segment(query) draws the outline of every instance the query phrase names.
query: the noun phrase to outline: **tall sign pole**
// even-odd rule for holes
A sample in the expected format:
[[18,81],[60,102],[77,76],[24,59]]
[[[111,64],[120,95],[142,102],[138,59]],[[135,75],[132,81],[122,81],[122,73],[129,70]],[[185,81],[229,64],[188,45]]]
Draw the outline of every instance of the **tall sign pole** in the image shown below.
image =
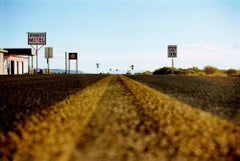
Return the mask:
[[38,72],[38,45],[36,45],[36,72]]
[[76,74],[78,74],[78,58],[77,56],[76,63]]
[[70,58],[68,57],[69,58],[68,61],[68,74],[70,74]]
[[177,56],[177,45],[168,45],[168,58],[172,58],[172,76],[174,73],[174,58],[178,57]]
[[[30,32],[26,33],[28,34],[28,45],[30,45],[36,52],[36,72],[38,72],[38,50],[40,50],[45,44],[46,46],[46,32]],[[38,45],[42,45],[40,47],[40,49]],[[35,45],[37,46],[34,46]]]
[[67,52],[65,52],[65,74],[69,73],[68,72],[68,68],[67,66],[68,62],[67,57]]

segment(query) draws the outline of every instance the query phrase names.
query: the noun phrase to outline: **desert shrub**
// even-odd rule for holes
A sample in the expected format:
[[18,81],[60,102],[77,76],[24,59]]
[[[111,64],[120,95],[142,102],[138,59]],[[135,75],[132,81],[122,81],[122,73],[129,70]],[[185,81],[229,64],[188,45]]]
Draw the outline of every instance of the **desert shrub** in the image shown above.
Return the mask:
[[150,71],[145,71],[143,72],[138,72],[134,74],[136,75],[152,75],[152,72]]
[[[160,68],[154,71],[153,74],[154,75],[162,75],[171,74],[172,72],[172,68],[170,67],[162,67],[164,68]],[[175,71],[177,70],[175,69],[174,69]]]
[[146,71],[141,74],[145,75],[152,75],[152,72],[148,71]]
[[179,69],[175,69],[174,74],[181,75],[186,75],[187,73],[187,69],[177,68]]
[[201,70],[197,68],[199,67],[193,67],[191,68],[187,68],[186,71],[186,75],[201,75]]
[[228,69],[226,72],[227,75],[230,76],[236,76],[238,73],[238,71],[234,69]]
[[212,75],[218,72],[218,68],[211,66],[206,66],[206,68],[205,66],[203,70],[206,75]]

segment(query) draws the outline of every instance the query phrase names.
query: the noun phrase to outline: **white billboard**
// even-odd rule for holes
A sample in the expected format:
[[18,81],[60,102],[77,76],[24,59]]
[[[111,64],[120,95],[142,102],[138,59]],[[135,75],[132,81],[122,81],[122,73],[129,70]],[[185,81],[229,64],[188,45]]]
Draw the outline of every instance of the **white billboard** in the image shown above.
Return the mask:
[[46,32],[28,32],[28,45],[46,45]]
[[171,58],[177,57],[177,45],[168,45],[168,57]]

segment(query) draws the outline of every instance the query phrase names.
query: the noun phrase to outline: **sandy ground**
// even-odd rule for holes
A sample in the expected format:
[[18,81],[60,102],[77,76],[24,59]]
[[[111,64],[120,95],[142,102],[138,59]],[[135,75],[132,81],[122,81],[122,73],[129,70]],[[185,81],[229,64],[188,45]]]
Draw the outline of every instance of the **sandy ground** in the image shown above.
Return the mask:
[[189,160],[204,161],[226,160],[231,161],[240,160],[240,128],[235,125],[220,118],[186,104],[137,82],[123,76],[112,75],[102,79],[81,91],[58,103],[50,107],[30,116],[24,123],[19,123],[14,131],[10,131],[6,134],[0,132],[0,161],[76,161],[80,160],[89,161],[139,161],[143,160],[156,161],[185,161]]

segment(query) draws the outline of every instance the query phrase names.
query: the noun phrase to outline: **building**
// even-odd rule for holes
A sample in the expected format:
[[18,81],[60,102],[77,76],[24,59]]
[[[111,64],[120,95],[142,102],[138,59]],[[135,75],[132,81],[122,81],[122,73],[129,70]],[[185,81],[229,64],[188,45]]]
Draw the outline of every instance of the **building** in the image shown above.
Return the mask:
[[0,49],[0,75],[3,75],[4,73],[4,53],[7,53],[7,51],[2,49]]
[[[1,75],[6,74],[10,75],[19,74],[29,73],[30,71],[30,57],[32,57],[32,49],[30,48],[5,48],[2,50],[0,50],[0,73]],[[24,71],[24,65],[28,64],[28,71]],[[21,69],[21,73],[20,71]]]

